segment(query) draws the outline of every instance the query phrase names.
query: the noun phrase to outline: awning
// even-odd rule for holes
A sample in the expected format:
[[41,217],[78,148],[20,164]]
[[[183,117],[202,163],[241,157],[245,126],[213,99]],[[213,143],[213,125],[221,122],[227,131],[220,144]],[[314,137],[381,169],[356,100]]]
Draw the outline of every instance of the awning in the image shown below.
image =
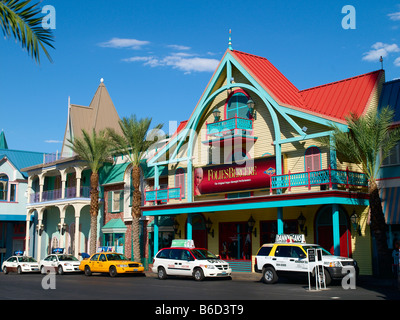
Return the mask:
[[105,233],[126,233],[127,229],[126,225],[125,224],[121,219],[117,218],[118,219],[112,219],[101,228],[102,232]]
[[387,224],[400,224],[400,206],[399,202],[400,196],[400,187],[393,187],[391,188],[383,188],[380,190],[380,194],[383,212]]

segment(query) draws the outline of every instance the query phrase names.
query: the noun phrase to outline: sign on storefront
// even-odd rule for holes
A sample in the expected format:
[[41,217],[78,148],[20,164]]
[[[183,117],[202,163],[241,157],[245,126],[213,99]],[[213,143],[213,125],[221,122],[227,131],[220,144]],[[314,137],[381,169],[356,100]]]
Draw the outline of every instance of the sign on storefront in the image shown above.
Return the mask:
[[205,194],[238,191],[267,188],[271,187],[271,176],[275,175],[276,171],[276,161],[275,157],[268,157],[270,158],[254,159],[247,159],[241,164],[236,164],[236,163],[196,168],[194,172],[194,195],[196,196]]

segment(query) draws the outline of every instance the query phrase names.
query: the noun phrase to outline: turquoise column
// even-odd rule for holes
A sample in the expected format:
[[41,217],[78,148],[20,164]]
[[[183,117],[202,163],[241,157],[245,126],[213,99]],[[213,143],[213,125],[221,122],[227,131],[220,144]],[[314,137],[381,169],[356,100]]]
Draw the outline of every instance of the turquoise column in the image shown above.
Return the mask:
[[190,213],[188,213],[187,218],[187,238],[188,240],[192,240],[192,214]]
[[283,215],[283,209],[282,207],[278,207],[277,210],[277,230],[278,234],[283,234],[284,232]]
[[159,177],[160,175],[159,168],[156,164],[156,166],[154,166],[154,190],[158,190],[159,186]]
[[336,255],[340,255],[340,233],[339,214],[339,207],[337,204],[333,204],[332,207],[332,218],[333,234],[333,238],[334,254]]
[[158,244],[159,236],[159,231],[158,220],[158,216],[154,216],[153,224],[154,234],[154,239],[153,244],[154,248],[153,252],[154,256],[156,255],[159,249],[159,242]]

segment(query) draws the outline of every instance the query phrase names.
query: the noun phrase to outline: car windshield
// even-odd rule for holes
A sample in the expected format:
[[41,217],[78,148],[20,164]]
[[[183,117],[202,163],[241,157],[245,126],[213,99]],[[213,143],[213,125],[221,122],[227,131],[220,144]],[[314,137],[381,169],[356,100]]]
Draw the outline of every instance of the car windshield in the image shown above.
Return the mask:
[[109,261],[122,260],[128,260],[124,255],[116,253],[111,253],[113,254],[107,254],[107,258]]
[[306,245],[308,246],[303,246],[303,248],[307,253],[307,249],[321,249],[322,251],[322,255],[324,256],[333,255],[330,252],[318,245]]
[[78,261],[78,259],[73,256],[69,255],[60,255],[59,258],[60,261]]
[[22,256],[24,257],[18,257],[19,262],[37,262],[34,258],[30,257]]
[[200,260],[209,259],[217,259],[219,258],[210,252],[204,249],[192,249],[191,251],[195,258]]

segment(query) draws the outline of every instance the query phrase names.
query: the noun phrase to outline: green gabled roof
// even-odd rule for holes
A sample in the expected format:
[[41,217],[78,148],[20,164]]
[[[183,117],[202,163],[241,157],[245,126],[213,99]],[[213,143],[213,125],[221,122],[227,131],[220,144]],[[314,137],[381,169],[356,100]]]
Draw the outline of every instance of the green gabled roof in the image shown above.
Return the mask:
[[4,158],[8,159],[24,177],[28,176],[26,172],[22,172],[21,169],[43,163],[43,157],[44,153],[38,152],[23,151],[19,150],[1,149],[0,147],[0,160]]
[[3,130],[0,134],[0,149],[8,149],[8,147],[4,132]]
[[99,173],[100,177],[100,184],[103,185],[124,182],[124,176],[126,169],[129,164],[130,163],[125,163],[121,164],[114,165],[110,164],[105,164],[101,169]]
[[127,228],[125,224],[121,219],[117,218],[116,219],[112,219],[101,228],[103,233],[125,233]]
[[[154,166],[150,167],[147,166],[147,160],[145,159],[143,160],[141,160],[140,165],[142,169],[144,179],[146,179],[151,178],[155,176],[155,168]],[[168,166],[161,166],[160,171],[160,176],[167,176],[168,174]]]

